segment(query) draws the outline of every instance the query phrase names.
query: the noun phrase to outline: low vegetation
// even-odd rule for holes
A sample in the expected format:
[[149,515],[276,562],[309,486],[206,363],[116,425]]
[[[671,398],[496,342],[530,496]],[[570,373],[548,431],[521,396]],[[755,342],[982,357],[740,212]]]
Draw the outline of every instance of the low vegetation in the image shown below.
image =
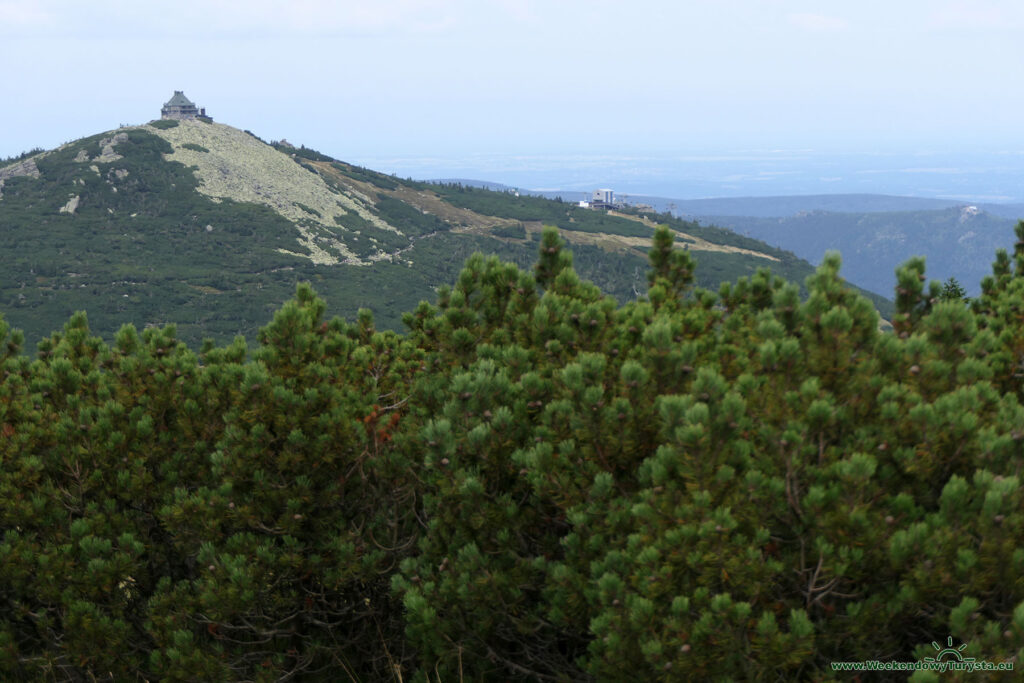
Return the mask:
[[9,157],[8,158],[0,159],[0,167],[18,162],[41,153],[45,150],[41,148],[34,148],[20,154]]
[[168,326],[141,331],[126,324],[110,345],[91,335],[85,315],[76,314],[28,359],[19,332],[0,330],[0,676],[9,680],[300,680],[347,681],[837,680],[832,661],[922,661],[950,637],[965,658],[1019,664],[1024,646],[1024,492],[1020,483],[1024,385],[1024,229],[1012,255],[1003,252],[969,305],[926,279],[920,258],[899,268],[893,333],[880,333],[875,308],[839,277],[839,257],[831,254],[806,282],[807,294],[764,269],[710,291],[694,285],[694,263],[666,228],[656,232],[645,275],[646,296],[621,304],[579,276],[555,229],[544,230],[532,269],[473,254],[435,299],[404,313],[405,334],[379,329],[366,309],[349,322],[326,318],[326,304],[303,284],[248,347],[244,339],[194,352]]
[[[176,323],[178,337],[196,351],[207,337],[222,345],[241,335],[254,344],[260,326],[294,293],[297,282],[311,281],[329,302],[329,313],[353,318],[360,308],[370,308],[380,329],[402,329],[401,314],[457,277],[464,260],[477,250],[527,268],[533,260],[541,223],[557,224],[574,245],[577,271],[623,303],[646,291],[646,251],[657,220],[676,230],[720,245],[734,240],[779,259],[770,263],[775,274],[799,284],[814,269],[793,255],[722,230],[719,234],[662,215],[617,217],[548,200],[408,181],[339,162],[309,148],[268,145],[252,134],[223,125],[163,120],[85,138],[33,157],[32,164],[5,178],[0,199],[0,255],[0,307],[10,323],[24,330],[31,348],[80,309],[88,312],[91,330],[110,344],[123,322],[141,328]],[[715,289],[721,281],[754,274],[766,259],[739,254],[700,251],[695,275],[698,285]],[[487,212],[480,214],[447,201],[452,197]],[[635,247],[609,241],[608,236],[640,240]],[[888,318],[892,306],[877,296],[876,304]],[[73,213],[61,212],[72,197],[80,197]]]

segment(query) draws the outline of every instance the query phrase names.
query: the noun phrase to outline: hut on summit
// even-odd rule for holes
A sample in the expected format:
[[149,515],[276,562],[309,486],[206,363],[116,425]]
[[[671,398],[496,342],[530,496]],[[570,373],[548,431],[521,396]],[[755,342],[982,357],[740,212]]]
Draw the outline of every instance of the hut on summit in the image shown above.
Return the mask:
[[199,108],[184,95],[183,91],[175,91],[171,99],[164,104],[161,110],[161,119],[167,119],[184,120],[195,119],[198,117],[207,117],[205,108]]

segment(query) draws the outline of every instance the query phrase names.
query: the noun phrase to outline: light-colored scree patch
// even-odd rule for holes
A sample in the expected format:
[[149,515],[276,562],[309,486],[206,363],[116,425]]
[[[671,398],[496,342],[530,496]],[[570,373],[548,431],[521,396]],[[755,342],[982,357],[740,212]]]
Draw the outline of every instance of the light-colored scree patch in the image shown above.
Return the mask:
[[128,137],[126,133],[120,132],[108,138],[101,139],[98,144],[100,148],[100,154],[92,159],[93,162],[100,163],[109,163],[124,158],[115,152],[114,148],[118,143],[126,141]]
[[[382,250],[362,260],[344,243],[356,235],[334,221],[351,211],[380,229],[404,234],[369,211],[361,201],[332,189],[320,176],[295,162],[292,158],[243,131],[222,124],[183,120],[175,127],[162,130],[146,126],[146,130],[168,141],[174,148],[174,152],[164,157],[194,168],[199,182],[198,191],[212,198],[255,203],[267,206],[294,224],[299,232],[296,241],[310,253],[304,254],[280,250],[325,265],[342,263],[363,265],[389,257]],[[190,143],[198,148],[190,149],[183,146]]]

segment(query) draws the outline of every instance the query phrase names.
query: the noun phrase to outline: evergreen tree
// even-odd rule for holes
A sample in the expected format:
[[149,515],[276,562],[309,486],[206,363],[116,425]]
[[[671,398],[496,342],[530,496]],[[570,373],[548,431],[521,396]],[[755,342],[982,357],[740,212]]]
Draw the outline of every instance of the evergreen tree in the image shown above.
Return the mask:
[[943,283],[940,299],[944,301],[967,302],[969,298],[966,291],[961,284],[957,281],[955,277],[951,277]]
[[654,233],[648,296],[620,306],[577,275],[556,229],[545,229],[533,274],[489,256],[472,255],[455,282],[405,316],[408,335],[378,331],[368,310],[351,322],[324,319],[325,305],[306,284],[278,311],[251,351],[242,339],[195,354],[177,340],[174,329],[122,329],[111,346],[90,335],[85,314],[76,314],[28,359],[19,334],[0,323],[0,677],[12,680],[629,680],[834,679],[831,661],[922,659],[935,653],[930,643],[952,636],[976,659],[1018,661],[1024,654],[1024,503],[1020,479],[1024,418],[1024,225],[1021,221],[1013,257],[1001,250],[978,296],[965,305],[954,281],[926,283],[923,259],[911,259],[898,270],[893,334],[880,332],[878,313],[840,278],[840,258],[830,253],[801,289],[763,269],[711,292],[692,288],[693,263],[666,227]]

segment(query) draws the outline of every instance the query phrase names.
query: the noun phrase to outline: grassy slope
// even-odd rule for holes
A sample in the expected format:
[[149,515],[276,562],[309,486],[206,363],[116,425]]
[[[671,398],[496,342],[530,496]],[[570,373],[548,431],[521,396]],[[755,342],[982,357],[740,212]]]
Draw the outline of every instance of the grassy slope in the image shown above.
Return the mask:
[[[36,157],[40,177],[7,178],[0,203],[0,249],[5,267],[0,272],[0,311],[33,342],[62,326],[74,310],[87,310],[92,328],[108,340],[123,322],[143,326],[176,322],[181,337],[193,345],[209,336],[223,343],[239,333],[251,339],[275,309],[292,295],[296,281],[312,281],[331,306],[331,313],[351,317],[361,306],[374,310],[380,327],[400,328],[400,315],[456,277],[466,257],[475,251],[489,252],[528,268],[535,261],[537,233],[542,223],[559,225],[570,239],[579,273],[622,301],[645,289],[647,261],[642,244],[651,235],[653,222],[608,215],[534,197],[404,181],[339,162],[309,150],[278,147],[269,151],[288,162],[275,169],[277,196],[286,196],[288,174],[307,187],[312,174],[347,210],[329,220],[325,214],[332,195],[293,199],[282,216],[281,199],[259,203],[218,199],[199,192],[201,179],[217,166],[204,157],[246,142],[222,139],[215,132],[228,127],[208,126],[186,137],[142,127],[93,136]],[[737,254],[696,251],[698,284],[710,288],[766,265],[787,278],[801,283],[812,267],[791,254],[730,232],[658,216],[653,218],[696,238],[769,253],[777,261]],[[309,215],[308,231],[322,246],[337,237],[370,266],[318,265],[301,256],[300,231],[286,216],[297,208]],[[109,156],[101,156],[104,145],[115,132],[125,134]],[[80,199],[74,215],[59,211],[73,195]],[[608,235],[635,240],[639,247],[608,239]],[[165,160],[169,154],[195,167]],[[256,168],[250,182],[261,181]]]

